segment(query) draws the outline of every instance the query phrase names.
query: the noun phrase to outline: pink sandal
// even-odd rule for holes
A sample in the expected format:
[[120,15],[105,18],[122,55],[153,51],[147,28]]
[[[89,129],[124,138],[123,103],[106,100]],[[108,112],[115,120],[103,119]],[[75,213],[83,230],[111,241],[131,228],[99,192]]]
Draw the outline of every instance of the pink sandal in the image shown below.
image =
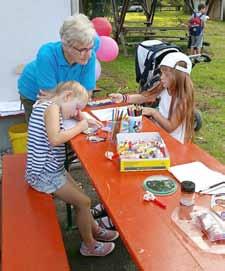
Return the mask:
[[98,231],[95,235],[94,233],[94,238],[99,241],[103,241],[108,242],[115,240],[119,237],[119,233],[116,231],[112,230],[108,230],[104,228],[99,227],[98,230]]

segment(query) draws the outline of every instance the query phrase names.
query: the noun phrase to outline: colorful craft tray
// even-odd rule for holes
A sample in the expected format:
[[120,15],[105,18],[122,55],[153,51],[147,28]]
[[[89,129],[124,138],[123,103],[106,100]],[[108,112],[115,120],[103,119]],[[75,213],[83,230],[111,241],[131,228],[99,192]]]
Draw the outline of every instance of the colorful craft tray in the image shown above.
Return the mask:
[[133,171],[143,171],[160,170],[164,170],[170,167],[170,161],[169,154],[168,152],[165,144],[159,133],[155,132],[144,132],[142,133],[121,133],[117,134],[117,150],[119,153],[119,147],[120,143],[125,141],[132,142],[142,141],[146,142],[153,141],[157,141],[162,144],[164,145],[165,156],[163,158],[159,158],[141,159],[143,158],[136,159],[126,158],[126,159],[120,156],[120,171],[122,172]]

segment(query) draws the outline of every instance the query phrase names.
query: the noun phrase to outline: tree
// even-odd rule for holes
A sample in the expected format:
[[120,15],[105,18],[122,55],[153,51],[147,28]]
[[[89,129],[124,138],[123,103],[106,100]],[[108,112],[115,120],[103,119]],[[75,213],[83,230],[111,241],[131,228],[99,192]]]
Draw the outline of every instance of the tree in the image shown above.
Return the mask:
[[81,4],[82,7],[81,11],[85,14],[90,18],[98,17],[102,17],[106,16],[110,13],[111,1],[112,0],[92,0],[94,1],[83,0]]

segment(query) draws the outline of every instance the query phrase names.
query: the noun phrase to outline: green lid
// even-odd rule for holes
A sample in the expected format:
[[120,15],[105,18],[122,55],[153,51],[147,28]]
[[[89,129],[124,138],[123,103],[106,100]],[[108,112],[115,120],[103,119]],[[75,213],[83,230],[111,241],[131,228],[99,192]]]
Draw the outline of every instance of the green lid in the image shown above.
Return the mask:
[[165,175],[155,175],[147,177],[144,181],[143,184],[144,189],[151,192],[156,195],[169,195],[175,193],[177,189],[177,184],[175,180]]

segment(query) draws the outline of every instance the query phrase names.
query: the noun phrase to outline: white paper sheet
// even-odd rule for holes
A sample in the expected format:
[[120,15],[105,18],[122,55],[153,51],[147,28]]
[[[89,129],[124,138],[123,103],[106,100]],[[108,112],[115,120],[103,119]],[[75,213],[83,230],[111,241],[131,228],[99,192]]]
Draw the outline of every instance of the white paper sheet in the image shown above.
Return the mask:
[[73,127],[77,124],[77,121],[74,119],[66,119],[64,120],[63,121],[63,125],[65,130],[69,129]]
[[112,120],[112,113],[113,109],[115,110],[116,108],[120,110],[120,111],[123,110],[124,117],[127,112],[127,106],[123,106],[123,107],[110,108],[102,109],[93,110],[91,111],[93,115],[94,114],[100,121],[107,121]]
[[24,112],[23,108],[20,101],[13,101],[9,102],[0,102],[0,116],[4,116],[20,114]]
[[[217,184],[221,182],[225,182],[225,175],[218,172],[212,170],[202,163],[198,161],[190,163],[174,166],[169,168],[169,170],[176,178],[178,180],[181,182],[187,180],[193,181],[195,183],[196,187],[196,192],[198,192],[201,190],[205,190],[211,186],[215,184]],[[212,189],[203,192],[209,194],[214,194],[221,193],[225,192],[225,185],[221,184],[221,185]]]
[[[77,124],[78,121],[74,119],[66,119],[64,120],[63,121],[63,125],[65,130],[69,129],[73,127]],[[87,119],[94,119],[95,121],[95,118],[88,113],[86,112],[82,112],[83,116]]]
[[18,115],[24,113],[24,110],[20,110],[22,111],[11,111],[1,112],[0,110],[0,116],[4,117],[5,116]]

